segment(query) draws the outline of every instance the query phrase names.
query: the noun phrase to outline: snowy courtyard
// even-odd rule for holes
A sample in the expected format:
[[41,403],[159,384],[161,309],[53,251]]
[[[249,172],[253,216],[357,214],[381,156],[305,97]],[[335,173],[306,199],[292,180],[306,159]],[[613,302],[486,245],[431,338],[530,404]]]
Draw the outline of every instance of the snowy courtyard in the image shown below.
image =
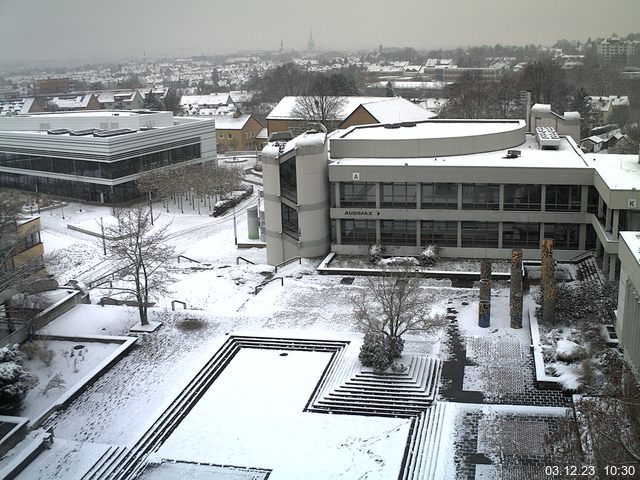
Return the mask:
[[[351,298],[367,287],[366,277],[357,276],[345,283],[340,276],[318,274],[315,269],[322,259],[304,259],[277,270],[266,264],[265,249],[236,249],[231,212],[217,219],[193,210],[162,212],[156,223],[167,226],[176,252],[192,260],[176,259],[171,295],[160,299],[150,311],[151,320],[162,322],[162,327],[151,333],[138,334],[135,346],[71,404],[48,419],[42,428],[52,428],[55,436],[52,448],[43,452],[17,478],[22,479],[104,478],[111,465],[136,461],[144,479],[171,478],[173,468],[196,475],[195,464],[225,472],[228,478],[250,478],[243,474],[267,475],[275,479],[473,478],[474,471],[491,478],[493,470],[486,465],[470,468],[483,455],[503,454],[481,430],[529,428],[531,447],[527,452],[505,450],[505,469],[521,469],[521,456],[538,465],[545,434],[570,403],[560,392],[538,394],[531,378],[528,324],[522,330],[509,329],[507,284],[494,281],[491,328],[479,328],[477,321],[477,288],[454,288],[448,279],[421,279],[420,289],[432,300],[431,311],[447,315],[449,326],[434,334],[407,335],[403,361],[419,368],[422,357],[442,363],[431,373],[437,384],[425,415],[343,414],[321,413],[317,408],[336,385],[349,383],[349,376],[358,375],[357,352],[363,335],[356,329]],[[55,253],[50,271],[63,281],[86,278],[109,263],[99,238],[66,226],[70,224],[88,229],[111,215],[110,208],[72,204],[65,208],[65,220],[59,210],[42,213],[45,250]],[[139,321],[135,307],[99,305],[100,298],[117,294],[115,285],[104,284],[90,291],[91,305],[78,305],[46,326],[41,334],[75,336],[107,335],[126,336]],[[350,346],[338,366],[329,352],[282,349],[241,348],[221,364],[192,402],[171,416],[170,428],[162,420],[180,402],[191,401],[186,394],[234,335],[338,341]],[[238,239],[246,238],[246,204],[237,210]],[[344,376],[317,391],[328,370]],[[274,277],[282,277],[284,282],[269,282],[256,294],[255,287]],[[57,362],[69,362],[67,354],[57,353]],[[410,371],[406,382],[421,382]],[[173,299],[187,304],[173,310]],[[50,378],[58,367],[52,365],[46,373]],[[0,469],[12,459],[10,455],[0,462]],[[240,256],[256,265],[236,260]]]

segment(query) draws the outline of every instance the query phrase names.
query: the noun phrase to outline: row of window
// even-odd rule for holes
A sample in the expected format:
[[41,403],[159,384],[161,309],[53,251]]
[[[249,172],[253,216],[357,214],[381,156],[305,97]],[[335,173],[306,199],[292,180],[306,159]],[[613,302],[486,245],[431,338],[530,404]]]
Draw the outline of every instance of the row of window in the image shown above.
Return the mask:
[[28,175],[8,173],[3,172],[0,176],[0,187],[12,188],[22,190],[37,191],[41,194],[47,194],[65,197],[70,197],[94,202],[117,203],[130,200],[139,196],[135,181],[126,182],[121,184],[112,186],[95,184],[62,179],[46,177],[36,177]]
[[109,179],[115,179],[165,166],[172,165],[201,157],[200,144],[193,144],[150,154],[142,155],[124,160],[109,162],[110,163],[46,156],[0,152],[0,166],[45,172],[57,173],[80,176]]
[[[462,209],[481,210],[500,210],[500,184],[414,183],[380,183],[380,208],[418,209],[417,193],[419,188],[421,193],[420,208],[437,209],[458,209],[458,192],[461,188]],[[525,184],[504,184],[503,210],[532,211],[540,211],[543,203],[541,185]],[[580,211],[582,186],[578,185],[547,185],[544,201],[545,211]],[[376,208],[377,183],[365,182],[341,182],[339,195],[341,207]],[[588,211],[597,212],[598,194],[594,187],[589,187]],[[336,208],[335,183],[331,183],[331,206]]]
[[[458,247],[458,223],[460,223],[461,247],[499,248],[499,223],[495,222],[419,221],[420,245],[433,244],[445,247]],[[537,223],[521,223],[503,222],[502,227],[502,248],[523,248],[538,249],[540,244],[541,225]],[[418,221],[410,220],[380,220],[380,241],[383,245],[406,246],[418,246]],[[377,220],[340,219],[341,234],[340,243],[345,244],[369,245],[377,242]],[[544,237],[554,239],[556,249],[579,249],[579,224],[544,224]],[[595,238],[589,234],[586,249],[595,246]],[[336,242],[335,225],[332,225],[333,237],[332,241]],[[586,226],[592,230],[592,226]]]

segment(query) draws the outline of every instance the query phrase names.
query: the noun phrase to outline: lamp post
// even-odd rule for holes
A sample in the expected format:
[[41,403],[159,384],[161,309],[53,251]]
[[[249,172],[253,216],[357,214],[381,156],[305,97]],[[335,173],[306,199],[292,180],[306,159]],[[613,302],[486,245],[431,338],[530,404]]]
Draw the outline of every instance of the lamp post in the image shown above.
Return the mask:
[[153,214],[152,199],[152,195],[150,190],[148,193],[149,208],[150,210],[151,225],[153,226],[154,224]]
[[100,216],[101,233],[102,237],[103,251],[105,256],[107,255],[106,244],[105,236],[104,231],[103,218],[101,217]]
[[234,235],[234,242],[237,247],[238,244],[237,235],[236,216],[236,207],[234,203],[233,210],[233,215]]

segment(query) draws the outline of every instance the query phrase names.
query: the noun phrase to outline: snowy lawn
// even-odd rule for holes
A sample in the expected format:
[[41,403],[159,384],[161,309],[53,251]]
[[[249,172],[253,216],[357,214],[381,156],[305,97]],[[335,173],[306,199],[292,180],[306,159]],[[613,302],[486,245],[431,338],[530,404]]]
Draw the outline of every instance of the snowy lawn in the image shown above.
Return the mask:
[[330,353],[242,349],[195,407],[154,456],[155,460],[166,459],[274,469],[271,477],[275,480],[309,478],[396,478],[399,471],[410,424],[410,420],[340,415],[331,415],[302,412],[330,357]]
[[[30,360],[26,358],[24,365],[30,372],[38,378],[38,384],[28,392],[19,415],[34,419],[53,405],[62,394],[70,390],[103,360],[120,347],[117,343],[82,342],[51,340],[36,340],[34,343],[53,352],[53,356],[48,365],[41,359],[36,356]],[[54,383],[48,385],[49,381]],[[61,380],[56,382],[56,378]]]

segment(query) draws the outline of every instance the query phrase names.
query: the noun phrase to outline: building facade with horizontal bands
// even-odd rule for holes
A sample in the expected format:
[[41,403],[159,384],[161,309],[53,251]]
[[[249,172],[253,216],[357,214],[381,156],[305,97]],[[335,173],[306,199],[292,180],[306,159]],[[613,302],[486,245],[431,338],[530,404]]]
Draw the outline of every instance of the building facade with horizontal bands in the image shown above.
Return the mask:
[[618,248],[620,230],[640,230],[640,192],[640,166],[636,155],[616,156],[584,154],[570,137],[560,136],[547,126],[532,136],[523,120],[431,120],[416,123],[354,126],[326,136],[320,132],[306,133],[288,142],[271,143],[263,151],[264,187],[268,263],[276,264],[293,256],[314,256],[332,251],[342,254],[365,255],[372,244],[383,244],[391,255],[416,255],[428,244],[440,245],[445,256],[464,258],[509,258],[512,248],[522,249],[525,258],[539,259],[542,238],[552,238],[555,244],[554,257],[566,261],[588,250],[595,250],[602,258],[604,269],[612,279],[619,273]]
[[189,118],[174,118],[170,112],[130,111],[92,111],[86,112],[51,113],[34,114],[0,118],[0,186],[102,203],[117,203],[137,197],[136,180],[145,172],[175,164],[216,163],[215,121],[209,119]]

